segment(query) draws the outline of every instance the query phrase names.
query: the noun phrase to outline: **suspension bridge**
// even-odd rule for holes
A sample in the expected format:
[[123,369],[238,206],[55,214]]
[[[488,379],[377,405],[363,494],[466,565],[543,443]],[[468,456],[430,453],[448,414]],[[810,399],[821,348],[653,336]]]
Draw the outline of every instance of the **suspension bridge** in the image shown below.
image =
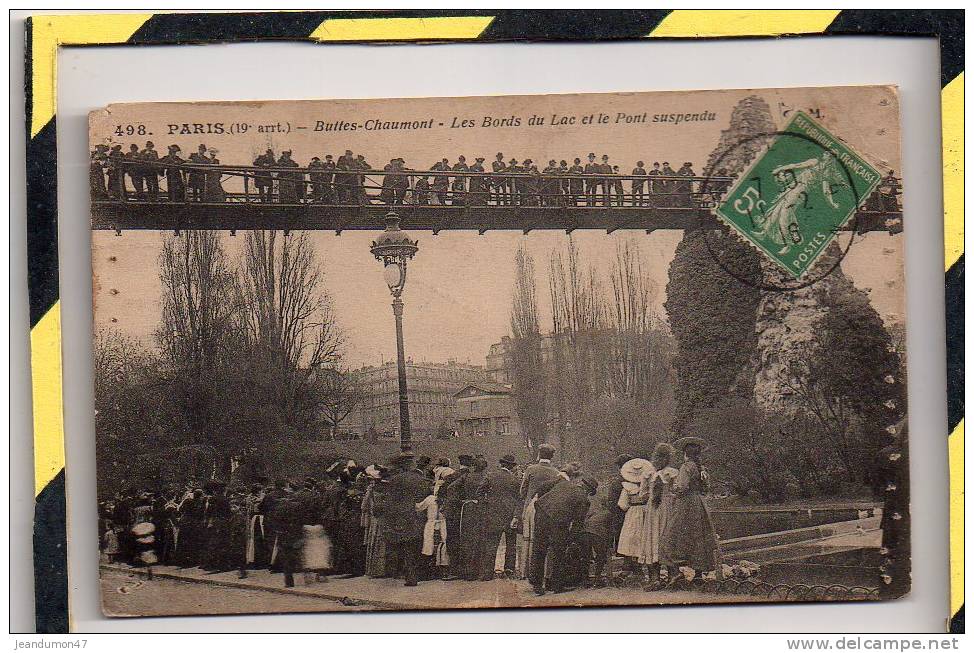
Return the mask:
[[[92,228],[119,232],[131,229],[165,230],[196,229],[246,230],[251,229],[307,230],[373,230],[381,228],[383,216],[393,207],[406,229],[438,231],[445,230],[513,230],[558,229],[641,230],[713,228],[717,222],[711,211],[735,179],[728,177],[548,173],[391,169],[381,170],[351,170],[298,167],[268,167],[119,160],[100,166],[92,162]],[[902,228],[899,180],[888,176],[846,225],[847,230],[899,232]],[[96,167],[108,168],[107,187],[104,175],[99,182]]]

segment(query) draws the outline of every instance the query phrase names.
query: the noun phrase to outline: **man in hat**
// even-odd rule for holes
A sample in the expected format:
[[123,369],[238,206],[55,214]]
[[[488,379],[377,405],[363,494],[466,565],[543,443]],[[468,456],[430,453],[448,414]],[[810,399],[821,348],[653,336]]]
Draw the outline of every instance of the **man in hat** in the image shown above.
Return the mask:
[[453,580],[462,577],[464,571],[462,538],[461,523],[461,518],[466,497],[466,487],[464,481],[470,473],[474,460],[474,456],[469,454],[459,454],[458,459],[458,467],[456,471],[442,476],[442,484],[438,493],[447,527],[447,548],[450,561],[449,575],[443,580]]
[[504,154],[499,151],[491,165],[493,174],[491,178],[491,185],[494,195],[494,201],[496,205],[504,205],[509,203],[509,194],[508,179],[500,174],[506,171],[507,167],[504,161]]
[[212,494],[206,505],[206,521],[207,529],[205,562],[203,568],[213,573],[230,570],[237,567],[239,561],[232,554],[241,552],[233,552],[230,547],[230,523],[232,515],[232,508],[226,493],[226,483],[219,481],[211,481],[208,485]]
[[[205,168],[200,167],[190,171],[188,177],[188,183],[191,197],[194,202],[202,202],[204,197],[204,193],[206,181],[206,175]],[[199,144],[197,152],[193,153],[189,156],[189,162],[196,166],[205,166],[209,165],[209,160],[207,156],[207,146],[204,144]]]
[[[649,192],[648,203],[651,206],[661,206],[661,196],[665,190],[665,182],[657,179],[650,179],[648,188]],[[662,175],[659,162],[654,162],[651,169],[647,174],[648,177],[658,177]]]
[[[662,199],[660,206],[671,207],[675,206],[675,201],[673,195],[675,188],[676,181],[671,179],[665,179],[660,181],[662,188]],[[663,166],[660,172],[663,177],[672,177],[676,176],[676,172],[671,168],[669,162],[663,162]]]
[[447,205],[449,182],[449,176],[443,173],[449,172],[450,168],[447,157],[440,160],[429,169],[433,172],[441,173],[434,176],[431,188],[439,205]]
[[115,199],[124,199],[124,161],[125,159],[121,144],[115,144],[111,148],[107,156],[107,189],[109,197]]
[[273,150],[269,148],[263,154],[258,156],[253,162],[253,166],[259,169],[254,174],[254,183],[257,189],[260,201],[265,203],[272,201],[273,189],[273,177],[272,172],[259,170],[263,168],[275,168],[276,160]]
[[373,169],[361,153],[354,159],[353,169],[359,172],[353,178],[354,184],[353,188],[354,194],[353,199],[353,203],[358,204],[371,204],[370,200],[365,188],[365,172]]
[[676,200],[681,207],[689,207],[691,202],[692,192],[692,178],[696,176],[692,168],[692,162],[685,162],[677,172],[677,176],[685,177],[685,180],[682,179],[677,182],[675,191],[676,195]]
[[514,472],[517,463],[513,454],[507,454],[499,459],[497,468],[487,473],[479,488],[479,494],[486,511],[484,547],[481,557],[481,580],[493,580],[496,555],[502,536],[505,544],[504,573],[510,577],[514,575],[516,560],[516,531],[514,526],[521,511],[520,484]]
[[538,493],[541,486],[560,478],[559,472],[552,462],[556,450],[551,444],[541,444],[538,448],[538,461],[527,467],[520,485],[520,497],[522,501],[522,509],[521,520],[519,525],[522,532],[523,540],[521,555],[521,574],[526,576],[529,570],[534,523],[535,506],[533,502]]
[[599,184],[602,194],[602,202],[603,206],[609,206],[611,197],[612,183],[610,177],[613,172],[613,167],[609,160],[609,156],[603,153],[599,167],[599,171],[600,175]]
[[581,164],[580,158],[574,158],[572,166],[568,167],[567,174],[573,176],[568,181],[568,204],[571,206],[577,206],[583,197],[584,189],[583,181],[580,176],[584,174],[584,168]]
[[170,202],[185,202],[186,196],[186,192],[183,169],[180,166],[186,162],[179,154],[182,150],[177,144],[168,145],[168,154],[160,159],[160,162],[165,165],[164,171],[166,179],[167,191],[168,198]]
[[293,171],[282,172],[278,172],[280,202],[293,204],[298,203],[302,200],[304,193],[303,172],[298,171],[299,165],[292,158],[292,150],[284,150],[276,163],[276,167],[294,169]]
[[311,201],[315,203],[319,203],[323,202],[326,191],[326,180],[325,165],[318,156],[314,156],[308,164],[310,187],[311,185]]
[[[523,200],[520,194],[523,186],[523,181],[519,178],[514,176],[506,177],[508,189],[508,204],[515,205],[522,203]],[[514,175],[524,173],[525,169],[515,158],[509,160],[506,170]]]
[[469,200],[468,204],[476,206],[482,206],[486,205],[487,195],[487,179],[484,175],[485,169],[483,164],[485,160],[483,157],[477,157],[474,164],[469,169],[471,173],[477,173],[477,175],[470,177],[469,184]]
[[585,179],[585,192],[588,206],[595,206],[598,189],[598,175],[601,171],[601,166],[596,161],[596,155],[593,153],[589,153],[587,158],[588,160],[584,168],[584,175],[591,175],[591,177]]
[[139,157],[145,164],[143,168],[143,173],[147,190],[148,200],[154,202],[158,201],[159,189],[159,176],[165,171],[155,164],[159,161],[159,156],[152,141],[147,141],[143,150],[139,153]]
[[379,498],[376,511],[383,519],[383,530],[388,552],[393,560],[393,568],[399,568],[405,580],[405,586],[416,586],[421,555],[424,520],[416,509],[416,505],[424,500],[430,494],[430,482],[415,467],[412,455],[404,453],[392,459],[389,464],[397,471],[389,480]]
[[327,154],[323,163],[324,175],[325,191],[322,202],[328,204],[333,204],[336,202],[335,179],[336,164],[333,155]]
[[[463,206],[468,204],[466,192],[467,184],[467,178],[464,176],[453,177],[452,190],[453,191],[451,204]],[[461,154],[451,170],[459,172],[469,172],[469,167],[466,163],[465,157]]]
[[[454,539],[454,552],[450,552],[451,575],[457,575],[466,580],[477,580],[480,575],[480,563],[483,545],[485,512],[480,502],[480,487],[484,480],[487,464],[485,459],[480,456],[460,456],[461,473],[450,477],[448,491],[450,511],[447,524],[447,543]],[[449,531],[451,522],[454,526],[453,532]]]
[[631,174],[636,178],[632,180],[631,184],[632,202],[634,206],[642,206],[644,198],[644,188],[646,180],[641,178],[646,176],[646,172],[643,161],[637,161],[636,167],[633,169]]
[[[584,530],[585,519],[590,507],[589,496],[595,495],[598,485],[597,481],[589,477],[583,477],[578,481],[559,481],[536,501],[536,513],[535,539],[533,544],[529,578],[535,594],[542,595],[548,590],[555,592],[565,591],[566,571],[564,567],[564,556],[573,532],[580,533]],[[545,587],[545,558],[550,555],[551,575],[549,586]]]
[[352,203],[354,196],[355,174],[350,171],[354,171],[356,166],[356,160],[353,154],[352,150],[346,150],[344,154],[339,157],[336,164],[336,173],[334,177],[335,189],[336,196],[339,203]]
[[144,177],[144,168],[141,162],[140,151],[137,144],[131,144],[128,152],[124,155],[125,165],[125,171],[128,175],[132,183],[136,199],[142,200],[145,199]]

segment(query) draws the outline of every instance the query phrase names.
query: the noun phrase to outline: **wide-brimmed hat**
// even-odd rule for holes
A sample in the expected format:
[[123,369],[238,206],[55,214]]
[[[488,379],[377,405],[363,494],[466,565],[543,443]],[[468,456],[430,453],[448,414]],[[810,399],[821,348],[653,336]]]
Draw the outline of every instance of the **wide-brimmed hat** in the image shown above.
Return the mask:
[[620,475],[627,481],[638,483],[649,471],[652,467],[651,463],[647,460],[642,458],[633,458],[625,463],[620,469]]
[[375,464],[367,466],[364,470],[364,474],[369,477],[374,479],[378,479],[381,477],[381,473]]
[[137,537],[144,537],[152,534],[155,530],[155,526],[150,522],[141,522],[132,527],[131,533]]
[[499,459],[499,463],[505,465],[516,465],[517,462],[513,454],[508,453]]
[[697,445],[702,449],[700,450],[706,449],[707,445],[703,439],[695,436],[686,436],[676,439],[672,444],[675,449],[682,452],[689,445]]

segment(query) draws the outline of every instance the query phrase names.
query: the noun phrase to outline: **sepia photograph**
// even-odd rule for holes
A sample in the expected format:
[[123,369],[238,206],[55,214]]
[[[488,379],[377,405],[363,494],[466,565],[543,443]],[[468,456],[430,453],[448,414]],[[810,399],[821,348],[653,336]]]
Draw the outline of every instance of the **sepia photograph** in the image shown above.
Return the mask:
[[898,95],[893,86],[828,87],[441,98],[113,104],[89,115],[99,571],[103,612],[116,617],[212,614],[882,600],[908,594],[911,585],[903,214]]

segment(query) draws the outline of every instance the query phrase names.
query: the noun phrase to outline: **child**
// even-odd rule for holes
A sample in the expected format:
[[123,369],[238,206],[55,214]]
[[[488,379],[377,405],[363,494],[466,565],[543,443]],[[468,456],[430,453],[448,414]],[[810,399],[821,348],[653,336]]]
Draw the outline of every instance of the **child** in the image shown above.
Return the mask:
[[102,541],[102,553],[107,563],[113,563],[120,552],[119,538],[118,535],[120,529],[117,528],[112,520],[106,520],[106,526]]

